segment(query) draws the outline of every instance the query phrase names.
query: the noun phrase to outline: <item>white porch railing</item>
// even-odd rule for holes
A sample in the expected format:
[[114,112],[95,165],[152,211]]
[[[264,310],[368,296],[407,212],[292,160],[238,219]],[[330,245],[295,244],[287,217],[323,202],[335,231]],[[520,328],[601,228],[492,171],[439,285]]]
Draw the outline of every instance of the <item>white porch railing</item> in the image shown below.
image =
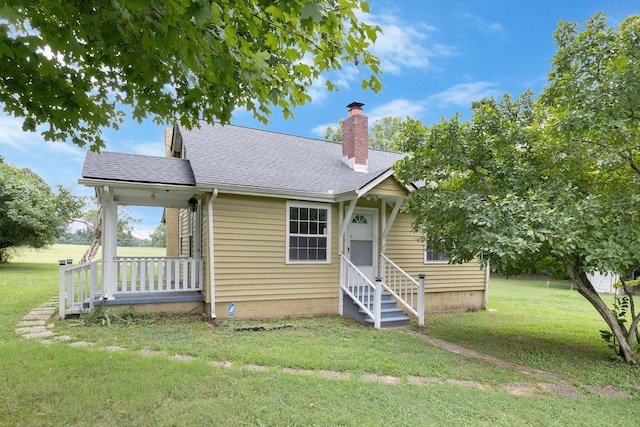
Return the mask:
[[59,262],[60,267],[59,298],[59,315],[63,320],[67,314],[77,314],[94,309],[94,304],[107,294],[111,297],[119,295],[137,295],[157,293],[203,291],[203,260],[184,257],[117,257],[115,263],[117,268],[116,283],[106,284],[103,280],[103,261],[99,260],[73,267],[72,260],[63,260]]
[[380,256],[380,269],[383,287],[400,303],[410,312],[418,317],[420,327],[424,325],[424,275],[420,275],[419,282],[414,279],[386,256],[382,254]]
[[118,268],[117,275],[117,294],[127,294],[159,292],[199,291],[203,289],[203,260],[184,257],[116,257],[116,263]]
[[94,307],[94,301],[102,295],[102,269],[98,266],[102,263],[101,259],[90,263],[74,266],[71,259],[59,261],[60,271],[59,294],[59,318],[64,319],[67,314],[75,313],[76,314],[86,311],[91,311]]
[[[378,281],[374,284],[353,264],[348,260],[344,254],[341,254],[340,282],[340,286],[365,313],[373,319],[375,328],[380,329],[382,284]],[[370,310],[368,305],[362,302],[366,301],[373,306],[373,311]]]

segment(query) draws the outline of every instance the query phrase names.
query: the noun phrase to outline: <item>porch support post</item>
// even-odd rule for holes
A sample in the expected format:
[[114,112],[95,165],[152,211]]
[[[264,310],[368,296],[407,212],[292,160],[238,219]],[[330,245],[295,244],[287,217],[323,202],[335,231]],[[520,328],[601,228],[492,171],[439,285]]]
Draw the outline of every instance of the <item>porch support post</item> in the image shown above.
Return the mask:
[[113,299],[117,288],[117,266],[116,262],[117,248],[117,204],[114,200],[112,190],[106,185],[103,190],[101,199],[103,222],[102,244],[103,260],[103,298]]
[[418,307],[417,306],[419,326],[424,326],[425,310],[425,290],[424,286],[425,278],[425,274],[421,273],[423,274],[419,274],[418,299],[417,303]]
[[375,288],[373,313],[374,315],[374,325],[375,329],[381,329],[381,308],[382,286],[382,277],[375,277]]
[[66,260],[59,260],[59,318],[64,321],[66,314],[66,299],[67,301],[66,293],[65,280]]

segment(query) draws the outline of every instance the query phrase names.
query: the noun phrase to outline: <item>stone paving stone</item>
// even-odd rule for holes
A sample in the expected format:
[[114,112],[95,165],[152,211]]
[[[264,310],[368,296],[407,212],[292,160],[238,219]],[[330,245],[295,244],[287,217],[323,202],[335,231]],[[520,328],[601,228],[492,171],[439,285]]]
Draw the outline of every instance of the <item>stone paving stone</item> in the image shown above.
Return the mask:
[[319,373],[322,376],[327,378],[342,379],[348,379],[350,378],[350,374],[348,373],[335,371],[327,370],[320,370]]
[[40,314],[44,315],[46,314],[50,316],[51,316],[55,313],[55,309],[47,308],[34,308],[36,309],[32,309],[30,313],[33,314]]
[[385,383],[390,384],[394,384],[399,382],[400,378],[389,375],[382,375],[367,373],[369,374],[364,374],[362,378],[368,381],[373,381]]
[[258,372],[264,372],[268,370],[269,369],[267,366],[259,365],[248,364],[248,365],[243,366],[247,369],[251,371]]
[[26,334],[22,336],[27,339],[37,339],[41,338],[50,337],[54,335],[53,331],[45,330],[41,332],[37,332]]
[[411,376],[408,376],[408,381],[413,384],[435,383],[442,384],[441,378],[433,377]]
[[29,313],[22,318],[25,320],[48,320],[52,317],[50,315],[33,313]]
[[15,332],[19,334],[25,334],[41,332],[45,331],[47,329],[43,326],[33,326],[31,327],[25,327],[17,328],[16,327]]
[[315,371],[314,370],[304,369],[297,369],[285,367],[281,370],[286,373],[296,374],[309,375],[315,373]]
[[483,385],[476,381],[460,380],[449,379],[448,381],[447,379],[447,383],[463,386],[468,387],[472,387],[482,389],[486,388]]
[[16,326],[20,327],[31,326],[43,326],[47,323],[46,322],[45,320],[26,320],[19,322]]
[[554,395],[557,395],[573,397],[584,397],[584,395],[578,391],[573,387],[569,385],[544,383],[539,383],[540,387],[541,387],[546,391]]
[[508,392],[513,395],[521,396],[524,395],[533,395],[537,393],[538,389],[534,386],[530,384],[526,383],[506,383],[508,384],[503,384],[503,388]]
[[628,393],[622,390],[616,388],[612,386],[605,386],[605,387],[593,385],[589,385],[585,387],[601,397],[606,397],[627,398],[631,396]]
[[82,347],[93,346],[94,344],[94,343],[83,341],[77,341],[70,344],[68,344],[72,347]]

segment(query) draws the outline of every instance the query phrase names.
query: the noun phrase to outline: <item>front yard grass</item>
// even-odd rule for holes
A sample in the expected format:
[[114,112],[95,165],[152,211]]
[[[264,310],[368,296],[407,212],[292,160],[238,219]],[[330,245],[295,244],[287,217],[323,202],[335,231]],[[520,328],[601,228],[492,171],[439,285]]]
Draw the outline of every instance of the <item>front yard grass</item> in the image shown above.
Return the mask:
[[[583,398],[540,393],[516,396],[499,387],[507,383],[536,384],[549,381],[441,350],[401,330],[377,331],[338,317],[247,322],[225,321],[211,325],[195,317],[145,317],[111,327],[85,326],[79,321],[51,321],[57,334],[69,334],[74,339],[95,343],[89,347],[73,347],[63,341],[45,345],[12,332],[25,314],[57,294],[57,264],[0,263],[0,425],[338,425],[634,425],[640,416],[640,369],[613,362],[598,333],[603,324],[592,309],[565,282],[553,282],[546,288],[544,280],[492,280],[488,308],[493,311],[428,315],[426,327],[413,329],[524,365],[548,371],[570,380],[584,394]],[[604,398],[588,391],[583,385],[612,385],[626,391],[630,398]],[[397,376],[402,380],[392,384],[368,380],[368,374]],[[349,378],[331,378],[318,374],[322,370],[346,373]],[[424,376],[439,382],[411,383],[408,376]],[[195,356],[193,361],[171,360],[173,354]],[[281,368],[309,369],[316,373],[295,374]],[[157,356],[142,356],[135,351],[142,349],[159,351]],[[209,362],[231,361],[231,367],[224,369]],[[266,330],[236,330],[261,324]],[[106,351],[107,345],[124,347],[122,351]],[[246,367],[263,364],[264,373]],[[482,387],[463,385],[465,381]]]

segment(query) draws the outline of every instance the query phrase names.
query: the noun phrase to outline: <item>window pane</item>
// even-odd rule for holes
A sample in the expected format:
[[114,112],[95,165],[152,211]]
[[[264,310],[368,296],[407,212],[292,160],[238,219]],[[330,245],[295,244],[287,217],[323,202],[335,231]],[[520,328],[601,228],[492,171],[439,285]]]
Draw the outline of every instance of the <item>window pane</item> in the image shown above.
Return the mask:
[[299,231],[299,225],[297,221],[290,221],[290,227],[289,232],[293,234],[297,234]]
[[290,218],[291,220],[295,220],[298,219],[298,208],[294,207],[290,207]]
[[309,248],[317,248],[318,246],[318,238],[312,237],[313,238],[309,238],[309,245],[308,243]]
[[318,219],[318,209],[310,209],[310,220],[313,221],[317,221]]
[[327,256],[327,254],[326,249],[318,249],[318,259],[321,260],[326,260]]
[[327,221],[327,209],[320,209],[319,212],[319,220],[325,222]]
[[299,249],[298,252],[298,259],[301,260],[307,260],[308,258],[308,250],[306,249]]
[[309,234],[309,226],[308,222],[301,222],[300,225],[299,233],[302,234]]
[[307,220],[309,215],[309,208],[299,208],[300,214],[300,219],[303,220]]
[[318,234],[326,235],[327,233],[327,229],[326,231],[327,226],[326,222],[320,222],[319,225],[319,232]]
[[318,250],[316,249],[309,249],[309,259],[314,260],[318,260]]
[[319,237],[317,241],[318,241],[318,243],[317,247],[321,248],[325,248],[326,250],[327,244],[327,238],[323,237]]
[[309,234],[318,234],[318,223],[316,222],[312,222],[309,224],[310,226]]
[[292,260],[298,260],[298,258],[297,249],[293,248],[290,248],[289,253],[289,259]]

